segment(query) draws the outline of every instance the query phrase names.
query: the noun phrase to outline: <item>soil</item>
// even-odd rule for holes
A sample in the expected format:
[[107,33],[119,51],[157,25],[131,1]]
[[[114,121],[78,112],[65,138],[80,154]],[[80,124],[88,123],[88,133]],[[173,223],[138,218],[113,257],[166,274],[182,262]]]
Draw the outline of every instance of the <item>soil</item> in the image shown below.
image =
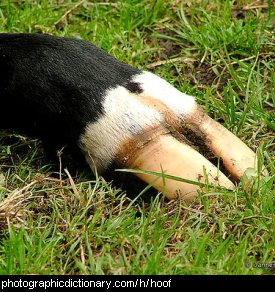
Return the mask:
[[159,45],[162,49],[159,54],[159,59],[166,59],[172,56],[179,54],[181,51],[181,49],[179,45],[174,42],[170,40],[160,40],[158,41]]
[[[172,40],[162,38],[158,38],[157,40],[157,44],[152,42],[150,38],[150,36],[151,32],[149,30],[146,38],[146,42],[152,47],[157,46],[160,48],[156,53],[152,59],[149,61],[153,63],[161,60],[165,60],[177,55],[181,53],[181,48],[179,44]],[[157,33],[168,36],[177,36],[177,34],[170,30],[166,29],[161,29],[157,31],[159,32]]]
[[[216,86],[218,91],[222,92],[224,87],[226,86],[228,81],[230,77],[229,73],[225,72],[220,77],[216,75],[212,68],[209,64],[205,63],[201,63],[197,60],[192,66],[188,66],[183,74],[186,80],[192,85],[196,85],[200,87],[209,86]],[[222,72],[222,68],[216,68],[221,72]]]
[[[197,61],[192,64],[181,64],[179,67],[177,62],[174,67],[172,64],[170,71],[170,74],[181,79],[185,79],[187,81],[192,85],[196,85],[200,87],[209,86],[217,86],[217,91],[222,91],[226,85],[230,77],[229,73],[225,72],[221,76],[217,76],[210,65],[205,62],[201,63]],[[175,41],[159,39],[158,42],[160,49],[154,57],[150,60],[151,64],[160,60],[164,60],[175,57],[180,55],[181,48]],[[220,72],[222,72],[223,67],[217,68],[219,67],[215,68]],[[166,36],[170,33],[165,32]]]

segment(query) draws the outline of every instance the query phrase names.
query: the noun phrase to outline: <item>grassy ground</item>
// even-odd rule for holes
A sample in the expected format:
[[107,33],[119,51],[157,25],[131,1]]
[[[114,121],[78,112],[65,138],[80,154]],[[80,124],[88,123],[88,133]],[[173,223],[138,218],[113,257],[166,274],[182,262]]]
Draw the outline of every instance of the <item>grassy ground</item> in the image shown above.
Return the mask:
[[64,22],[59,19],[79,1],[19,1],[1,0],[0,5],[0,32],[43,32],[62,36],[83,38],[96,44],[120,60],[160,75],[182,91],[197,96],[197,100],[209,114],[236,134],[258,153],[260,163],[264,163],[270,175],[262,179],[257,173],[248,173],[234,191],[202,192],[191,206],[176,201],[166,202],[161,195],[149,197],[151,190],[141,193],[138,199],[116,188],[101,177],[94,178],[90,173],[69,168],[67,172],[62,169],[64,156],[60,156],[60,174],[57,170],[59,166],[50,164],[44,154],[39,141],[10,132],[0,133],[0,204],[1,233],[0,242],[0,274],[274,274],[274,269],[255,267],[256,263],[271,263],[275,259],[274,226],[274,109],[274,37],[271,1],[231,1],[205,0],[189,1],[165,0],[87,1],[71,12]]

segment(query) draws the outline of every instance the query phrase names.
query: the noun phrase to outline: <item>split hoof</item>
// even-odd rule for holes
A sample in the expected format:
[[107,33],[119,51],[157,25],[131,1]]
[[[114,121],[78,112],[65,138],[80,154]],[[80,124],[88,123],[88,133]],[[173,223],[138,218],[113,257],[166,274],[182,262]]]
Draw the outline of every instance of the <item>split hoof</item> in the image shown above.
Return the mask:
[[146,144],[143,148],[136,151],[134,158],[130,161],[129,168],[153,171],[154,172],[163,172],[169,175],[179,177],[191,181],[198,182],[198,184],[194,184],[167,178],[158,177],[157,180],[155,176],[143,173],[137,173],[136,175],[141,179],[149,184],[159,191],[164,193],[168,199],[173,199],[178,197],[178,196],[187,201],[194,199],[200,186],[206,183],[213,185],[218,185],[230,189],[234,189],[234,184],[220,171],[214,165],[198,152],[188,145],[180,142],[170,135],[160,135],[160,136]]

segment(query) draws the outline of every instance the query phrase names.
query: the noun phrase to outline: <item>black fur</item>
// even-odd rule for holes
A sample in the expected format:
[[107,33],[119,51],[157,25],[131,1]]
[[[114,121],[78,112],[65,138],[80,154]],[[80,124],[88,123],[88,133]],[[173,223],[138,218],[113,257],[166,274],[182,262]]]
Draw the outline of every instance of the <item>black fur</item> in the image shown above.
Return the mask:
[[53,147],[57,148],[62,145],[75,144],[87,124],[95,121],[103,114],[102,103],[102,97],[108,89],[121,85],[125,87],[132,92],[141,93],[139,85],[130,81],[134,75],[141,73],[141,71],[118,61],[114,58],[95,46],[83,40],[62,38],[48,35],[36,34],[5,34],[0,34],[0,128],[10,128],[22,131],[27,134],[39,137]]

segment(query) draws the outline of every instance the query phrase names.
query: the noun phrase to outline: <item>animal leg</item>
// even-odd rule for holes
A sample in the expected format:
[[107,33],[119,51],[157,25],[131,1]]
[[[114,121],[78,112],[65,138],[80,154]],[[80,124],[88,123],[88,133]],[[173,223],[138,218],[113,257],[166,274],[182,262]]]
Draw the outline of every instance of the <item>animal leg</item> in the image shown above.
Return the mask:
[[[190,200],[194,198],[201,183],[216,184],[230,189],[234,188],[234,184],[215,166],[201,154],[197,150],[194,144],[188,140],[188,136],[177,139],[177,132],[186,117],[190,119],[193,111],[197,106],[193,98],[183,95],[181,101],[177,101],[183,108],[185,114],[174,113],[173,109],[179,109],[178,107],[170,109],[155,93],[150,94],[145,90],[138,94],[131,93],[124,86],[117,86],[106,93],[103,100],[104,114],[95,122],[88,125],[80,140],[80,145],[90,166],[95,165],[99,171],[105,169],[115,161],[118,165],[132,169],[158,172],[162,171],[166,174],[198,182],[196,185],[168,178],[162,179],[149,174],[141,173],[135,174],[146,182],[151,184],[158,190],[163,192],[170,199],[180,196],[185,200]],[[184,101],[185,96],[187,100],[187,107]]]

